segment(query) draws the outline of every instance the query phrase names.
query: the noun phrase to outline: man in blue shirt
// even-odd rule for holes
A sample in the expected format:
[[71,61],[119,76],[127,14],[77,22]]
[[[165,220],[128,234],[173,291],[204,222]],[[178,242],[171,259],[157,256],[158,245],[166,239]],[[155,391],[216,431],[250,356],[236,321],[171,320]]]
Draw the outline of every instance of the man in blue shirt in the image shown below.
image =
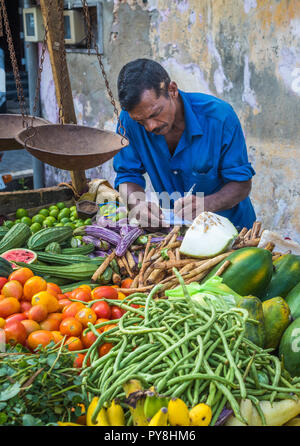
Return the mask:
[[[128,138],[129,144],[115,156],[113,165],[116,172],[115,188],[119,189],[120,195],[127,203],[130,198],[130,208],[135,210],[143,221],[151,219],[151,227],[160,225],[162,214],[158,207],[146,201],[144,175],[147,171],[156,193],[166,192],[171,195],[176,191],[179,197],[174,204],[174,212],[180,214],[183,210],[184,216],[191,215],[194,219],[199,212],[199,192],[204,193],[204,210],[214,212],[228,218],[238,228],[246,227],[250,228],[255,220],[255,213],[249,197],[251,186],[251,179],[255,172],[248,160],[246,143],[239,120],[232,107],[227,103],[213,96],[200,93],[186,93],[178,89],[176,82],[172,81],[162,66],[156,62],[146,59],[138,59],[125,65],[120,72],[118,80],[118,93],[122,110],[117,130]],[[184,196],[192,187],[193,195]]]

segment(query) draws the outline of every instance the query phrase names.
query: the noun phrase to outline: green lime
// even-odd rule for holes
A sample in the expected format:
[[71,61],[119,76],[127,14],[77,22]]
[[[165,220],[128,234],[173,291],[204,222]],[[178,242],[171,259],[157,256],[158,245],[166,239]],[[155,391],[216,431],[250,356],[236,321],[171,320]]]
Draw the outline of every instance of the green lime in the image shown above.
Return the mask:
[[52,221],[54,224],[56,222],[56,218],[53,216],[49,215],[47,218],[47,220]]
[[83,224],[86,225],[91,225],[92,224],[92,220],[93,219],[89,218],[85,220],[84,220]]
[[73,222],[77,219],[76,218],[75,216],[70,216],[70,221]]
[[74,222],[76,228],[83,226],[84,225],[80,222]]
[[65,207],[66,209],[66,206],[64,202],[58,202],[56,205],[56,207],[60,210],[64,209]]
[[62,223],[65,225],[65,224],[70,222],[70,219],[66,217],[64,217],[59,221]]
[[46,217],[43,215],[41,214],[37,214],[33,216],[32,219],[32,223],[37,223],[42,224]]
[[21,219],[16,219],[15,222],[15,224],[18,223],[22,222],[21,221]]
[[52,227],[54,223],[51,219],[47,218],[46,218],[43,223],[43,227]]
[[49,214],[50,216],[55,218],[56,219],[59,213],[59,210],[57,209],[52,209]]
[[65,226],[69,226],[73,229],[75,229],[75,224],[72,223],[72,222],[68,222],[63,225]]
[[30,228],[32,233],[36,233],[37,232],[41,229],[42,229],[42,227],[40,223],[36,222],[34,223],[30,226]]
[[58,210],[59,212],[59,208],[55,205],[52,205],[48,208],[49,212],[53,210]]
[[30,218],[26,216],[25,216],[21,218],[21,222],[24,223],[29,226],[33,223],[32,222],[31,218]]
[[74,211],[69,214],[74,217],[76,220],[78,217],[78,215],[76,211]]
[[60,227],[64,226],[64,224],[60,222],[53,225],[56,227]]
[[17,209],[16,213],[16,217],[17,219],[21,219],[23,217],[28,216],[28,214],[27,210],[23,208],[18,208],[20,209]]
[[40,214],[45,216],[46,217],[50,216],[49,215],[49,213],[48,209],[44,208],[40,210],[39,213]]
[[10,229],[14,224],[15,223],[11,220],[7,220],[3,223],[3,227],[4,226]]
[[69,208],[71,213],[72,212],[73,212],[77,210],[76,206],[74,206],[76,205],[72,206]]

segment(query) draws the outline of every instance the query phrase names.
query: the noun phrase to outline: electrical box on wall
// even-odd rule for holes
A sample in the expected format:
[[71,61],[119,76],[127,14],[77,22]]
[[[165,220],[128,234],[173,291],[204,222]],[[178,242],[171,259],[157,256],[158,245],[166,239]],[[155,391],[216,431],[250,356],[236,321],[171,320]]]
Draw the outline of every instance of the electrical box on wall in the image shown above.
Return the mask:
[[64,10],[64,17],[65,39],[65,43],[68,44],[73,45],[77,44],[81,42],[85,39],[86,35],[85,31],[84,18],[82,13],[78,11],[74,10]]
[[43,41],[44,37],[44,32],[43,21],[41,12],[40,8],[36,7],[29,8],[24,8],[23,11],[24,33],[24,40],[30,42],[36,42]]

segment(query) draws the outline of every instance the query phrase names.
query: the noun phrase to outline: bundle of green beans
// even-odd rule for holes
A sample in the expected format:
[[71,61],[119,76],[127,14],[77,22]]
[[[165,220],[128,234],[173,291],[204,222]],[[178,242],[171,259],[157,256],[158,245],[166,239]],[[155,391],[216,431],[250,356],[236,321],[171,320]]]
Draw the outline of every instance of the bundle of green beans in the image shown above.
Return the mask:
[[[282,367],[278,357],[271,355],[270,351],[258,347],[245,337],[245,323],[250,320],[247,310],[239,308],[224,309],[216,308],[207,299],[207,305],[203,306],[192,300],[179,273],[174,269],[183,288],[185,298],[156,299],[155,294],[161,289],[159,284],[148,294],[136,293],[121,301],[102,299],[109,303],[123,308],[126,312],[120,319],[89,326],[86,330],[92,330],[97,339],[91,347],[87,349],[82,372],[82,387],[88,399],[93,395],[99,396],[98,405],[94,414],[96,417],[102,406],[115,398],[124,399],[123,384],[132,379],[139,379],[146,390],[153,385],[159,393],[171,397],[180,397],[190,407],[201,402],[210,405],[213,414],[211,424],[214,425],[225,406],[232,409],[236,417],[243,423],[247,423],[241,414],[239,404],[241,399],[247,398],[251,400],[265,424],[265,419],[259,404],[261,400],[272,401],[289,398],[297,398],[300,394],[300,384],[293,380]],[[99,358],[98,349],[103,342],[113,342],[114,346],[106,355]],[[102,333],[97,332],[97,328],[114,323],[118,325]],[[89,303],[90,307],[94,301]]]

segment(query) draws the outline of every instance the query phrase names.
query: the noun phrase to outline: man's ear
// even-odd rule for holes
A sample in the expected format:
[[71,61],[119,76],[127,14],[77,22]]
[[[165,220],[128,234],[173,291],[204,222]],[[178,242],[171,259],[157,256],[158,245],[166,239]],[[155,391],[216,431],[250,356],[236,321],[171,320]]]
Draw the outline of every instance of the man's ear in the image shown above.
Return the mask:
[[175,81],[171,81],[168,87],[168,91],[170,96],[174,99],[176,99],[178,96],[178,89],[177,85]]

